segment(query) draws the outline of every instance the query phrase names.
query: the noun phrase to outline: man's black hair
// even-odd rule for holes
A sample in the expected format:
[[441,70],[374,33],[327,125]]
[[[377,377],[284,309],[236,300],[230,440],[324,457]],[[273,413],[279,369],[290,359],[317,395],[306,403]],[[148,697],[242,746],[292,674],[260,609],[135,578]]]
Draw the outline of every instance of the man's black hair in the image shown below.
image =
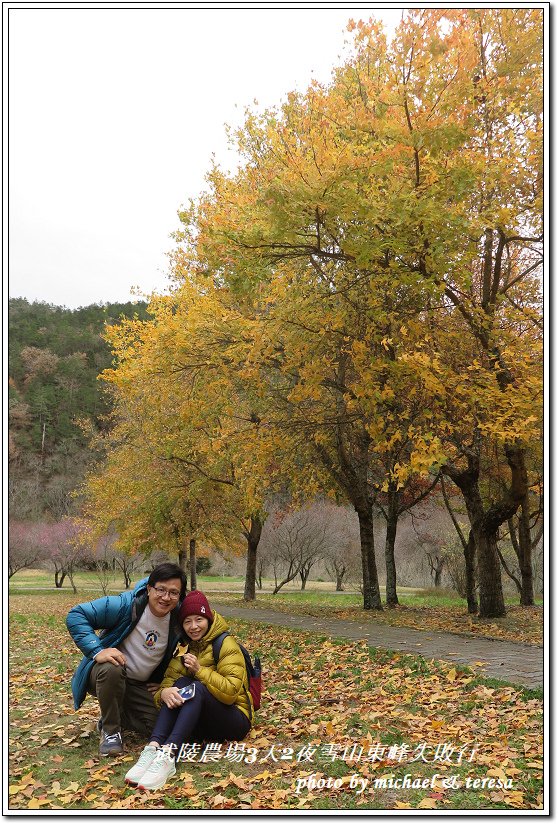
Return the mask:
[[184,571],[176,564],[168,562],[165,562],[154,568],[149,577],[147,585],[153,587],[159,582],[164,582],[173,578],[179,578],[181,582],[180,601],[184,598],[187,580]]

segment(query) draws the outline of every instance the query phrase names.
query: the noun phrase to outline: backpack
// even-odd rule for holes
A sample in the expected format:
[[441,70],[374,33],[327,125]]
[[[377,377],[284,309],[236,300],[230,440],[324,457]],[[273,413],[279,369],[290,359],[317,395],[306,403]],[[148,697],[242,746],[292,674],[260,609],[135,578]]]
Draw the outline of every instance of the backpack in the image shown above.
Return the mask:
[[[249,689],[255,711],[259,709],[261,704],[262,681],[261,672],[261,663],[259,657],[254,657],[253,664],[250,655],[246,648],[237,640],[238,645],[243,655],[247,673]],[[230,634],[227,632],[223,632],[213,640],[212,646],[214,661],[218,662],[223,641]]]

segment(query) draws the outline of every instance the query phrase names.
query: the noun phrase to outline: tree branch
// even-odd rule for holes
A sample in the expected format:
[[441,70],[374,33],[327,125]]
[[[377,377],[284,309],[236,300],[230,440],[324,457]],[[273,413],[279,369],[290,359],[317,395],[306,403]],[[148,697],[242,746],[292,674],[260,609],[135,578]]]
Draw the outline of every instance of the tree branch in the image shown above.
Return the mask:
[[446,507],[464,550],[468,548],[468,543],[464,535],[452,509],[449,500],[442,473],[440,477],[442,493]]
[[203,476],[212,482],[231,486],[235,486],[235,480],[233,480],[215,477],[209,474],[193,461],[188,460],[174,455],[169,456],[159,456],[160,459],[166,461],[175,462],[186,465],[193,468]]

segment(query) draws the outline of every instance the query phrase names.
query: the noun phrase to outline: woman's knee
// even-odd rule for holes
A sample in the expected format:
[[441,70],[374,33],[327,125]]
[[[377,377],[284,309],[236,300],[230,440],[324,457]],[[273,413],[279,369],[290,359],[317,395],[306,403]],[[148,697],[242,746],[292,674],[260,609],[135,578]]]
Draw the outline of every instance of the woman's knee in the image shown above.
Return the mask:
[[179,689],[183,687],[188,686],[193,683],[196,683],[196,689],[198,689],[199,684],[192,679],[191,677],[187,676],[182,676],[176,680],[173,685]]
[[187,676],[182,676],[174,682],[174,686],[180,689],[180,688],[194,684],[195,686],[194,696],[190,699],[188,699],[188,702],[193,701],[204,703],[207,698],[212,695],[206,686],[200,682],[193,679]]

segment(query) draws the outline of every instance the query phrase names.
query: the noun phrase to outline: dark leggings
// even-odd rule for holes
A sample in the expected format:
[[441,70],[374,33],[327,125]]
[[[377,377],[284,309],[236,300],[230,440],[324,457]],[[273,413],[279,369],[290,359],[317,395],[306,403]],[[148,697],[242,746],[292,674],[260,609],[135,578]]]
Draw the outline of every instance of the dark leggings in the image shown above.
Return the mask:
[[[250,721],[238,707],[224,704],[214,697],[203,683],[195,681],[195,694],[193,698],[186,701],[180,708],[170,709],[163,703],[150,739],[162,745],[175,745],[178,750],[171,750],[176,754],[183,743],[237,741],[243,740],[250,728]],[[180,688],[192,683],[192,679],[183,676],[173,684]]]

